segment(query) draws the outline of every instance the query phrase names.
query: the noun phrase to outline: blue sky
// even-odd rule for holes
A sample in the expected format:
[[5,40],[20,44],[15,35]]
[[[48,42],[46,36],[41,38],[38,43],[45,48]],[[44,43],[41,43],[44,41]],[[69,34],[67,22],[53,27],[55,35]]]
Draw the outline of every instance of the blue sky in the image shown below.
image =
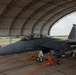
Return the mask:
[[55,23],[54,26],[53,25],[51,32],[50,30],[50,35],[54,36],[59,35],[69,35],[70,32],[73,25],[74,24],[76,24],[76,12],[74,12],[72,13],[67,15]]

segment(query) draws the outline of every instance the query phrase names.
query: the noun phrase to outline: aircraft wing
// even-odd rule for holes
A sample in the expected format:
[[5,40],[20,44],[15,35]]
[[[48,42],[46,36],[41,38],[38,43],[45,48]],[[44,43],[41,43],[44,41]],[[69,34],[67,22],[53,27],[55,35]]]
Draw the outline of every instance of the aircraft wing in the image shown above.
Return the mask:
[[66,42],[58,41],[52,41],[48,42],[44,44],[40,45],[47,48],[50,48],[52,50],[61,52],[58,54],[61,54],[71,49],[70,47],[71,46],[65,43]]

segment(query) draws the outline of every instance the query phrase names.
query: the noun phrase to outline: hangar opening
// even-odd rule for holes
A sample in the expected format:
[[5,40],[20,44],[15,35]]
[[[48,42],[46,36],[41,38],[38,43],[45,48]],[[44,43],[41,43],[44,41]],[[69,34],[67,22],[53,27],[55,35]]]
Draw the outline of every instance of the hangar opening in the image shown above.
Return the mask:
[[62,38],[66,39],[68,37],[73,26],[73,24],[76,24],[76,12],[73,12],[69,14],[60,19],[55,23],[53,25],[50,30],[50,36],[52,36],[56,38]]

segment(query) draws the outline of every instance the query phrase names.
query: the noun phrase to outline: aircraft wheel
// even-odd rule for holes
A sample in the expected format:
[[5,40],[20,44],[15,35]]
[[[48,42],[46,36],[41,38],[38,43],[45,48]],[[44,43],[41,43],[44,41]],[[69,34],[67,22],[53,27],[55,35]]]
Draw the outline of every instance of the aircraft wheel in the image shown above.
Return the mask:
[[73,51],[71,54],[72,59],[73,58],[76,56],[76,55]]
[[40,57],[35,60],[38,62],[43,62],[43,59]]
[[61,61],[59,60],[57,60],[57,64],[60,65],[61,63]]
[[40,61],[41,62],[43,62],[43,58],[41,56]]
[[36,61],[39,62],[39,58],[36,58]]

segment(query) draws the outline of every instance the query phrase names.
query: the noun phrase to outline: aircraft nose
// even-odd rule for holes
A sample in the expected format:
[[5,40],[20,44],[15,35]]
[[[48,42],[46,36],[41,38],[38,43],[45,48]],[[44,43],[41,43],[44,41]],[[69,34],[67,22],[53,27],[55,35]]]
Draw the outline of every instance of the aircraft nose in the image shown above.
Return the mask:
[[4,55],[12,53],[12,52],[14,48],[10,45],[11,46],[7,46],[0,48],[0,55]]
[[21,42],[16,42],[18,43],[14,43],[4,47],[0,48],[0,55],[2,55],[13,54],[20,53],[22,51],[22,47],[24,47],[24,45],[20,45],[23,43]]

